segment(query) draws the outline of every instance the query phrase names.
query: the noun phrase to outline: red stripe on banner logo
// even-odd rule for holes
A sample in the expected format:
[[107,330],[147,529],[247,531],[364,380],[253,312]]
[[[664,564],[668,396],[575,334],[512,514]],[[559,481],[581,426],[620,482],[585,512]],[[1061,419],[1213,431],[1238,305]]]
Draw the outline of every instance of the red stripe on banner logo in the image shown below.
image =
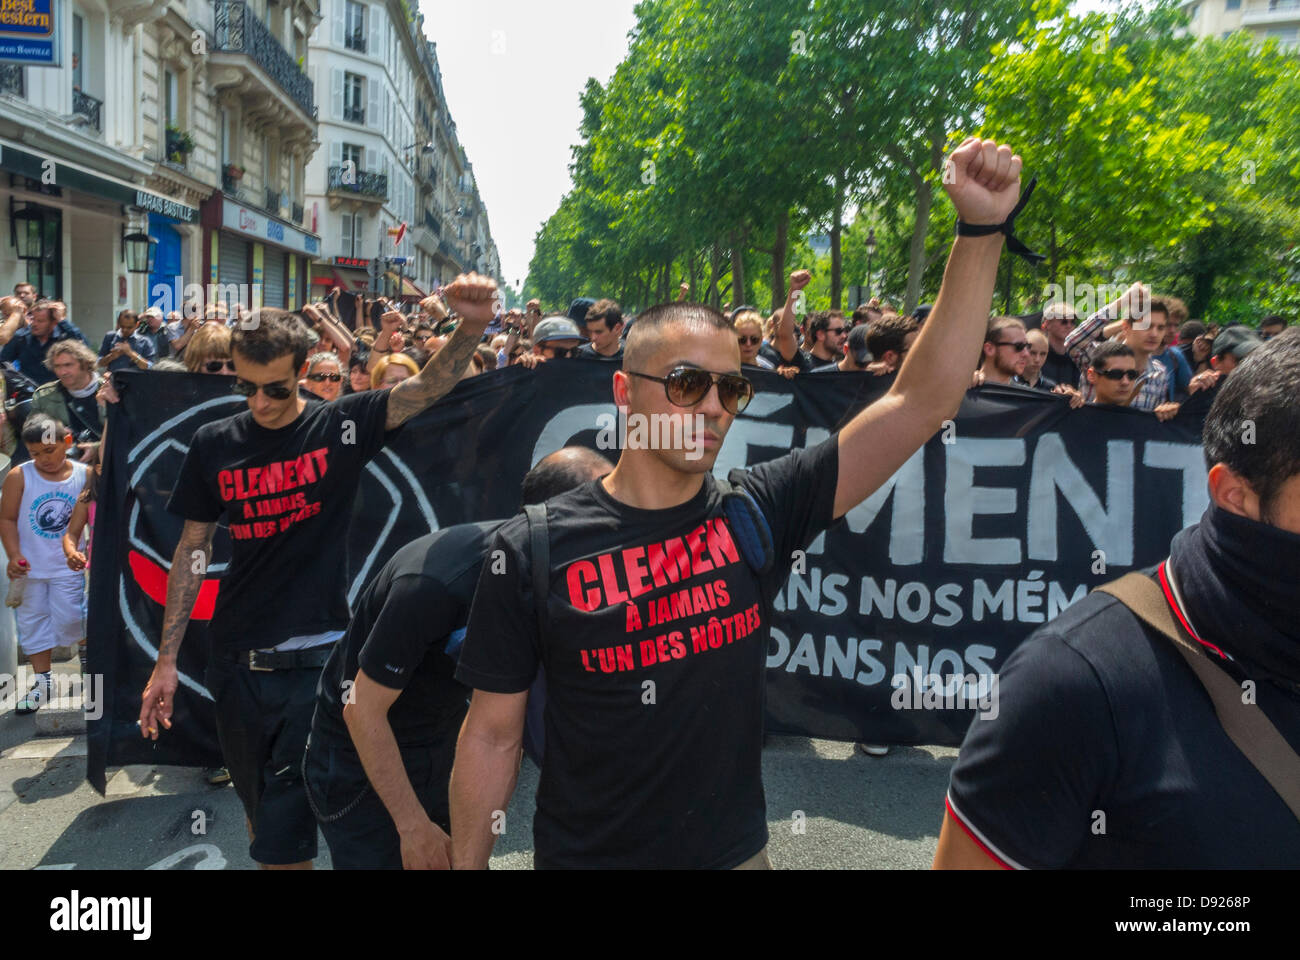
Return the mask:
[[[148,597],[165,608],[166,599],[167,573],[161,566],[137,551],[129,550],[128,563],[135,582]],[[211,620],[219,587],[219,579],[204,579],[196,598],[191,616],[192,620]]]

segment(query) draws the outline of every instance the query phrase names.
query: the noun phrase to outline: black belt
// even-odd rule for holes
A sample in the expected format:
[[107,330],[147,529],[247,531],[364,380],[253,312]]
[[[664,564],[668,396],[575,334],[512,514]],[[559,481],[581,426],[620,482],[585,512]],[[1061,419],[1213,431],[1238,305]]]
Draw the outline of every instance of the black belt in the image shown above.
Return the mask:
[[225,658],[253,671],[266,672],[281,670],[320,668],[324,666],[330,657],[334,644],[327,644],[302,650],[271,652],[254,650],[237,652]]

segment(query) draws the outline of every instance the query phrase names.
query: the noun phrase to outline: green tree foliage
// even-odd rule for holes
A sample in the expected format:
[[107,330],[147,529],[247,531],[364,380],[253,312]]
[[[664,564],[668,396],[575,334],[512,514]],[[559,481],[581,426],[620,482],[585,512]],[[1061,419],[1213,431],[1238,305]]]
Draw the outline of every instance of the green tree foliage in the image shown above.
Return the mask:
[[[816,266],[809,306],[840,305],[845,287],[867,281],[866,237],[874,229],[873,291],[907,309],[936,292],[953,229],[952,207],[941,199],[942,158],[963,137],[975,132],[1014,145],[1040,186],[1018,229],[1023,239],[1049,256],[1038,269],[1005,258],[998,308],[1016,312],[1068,275],[1092,284],[1138,278],[1186,299],[1193,312],[1214,319],[1298,305],[1295,207],[1300,198],[1300,71],[1296,58],[1244,36],[1198,41],[1186,36],[1174,0],[1098,13],[1071,13],[1066,0],[873,0],[643,0],[626,57],[604,87],[592,79],[582,94],[583,119],[571,164],[573,187],[540,231],[525,293],[560,308],[576,295],[614,295],[634,310],[674,296],[684,280],[694,300],[780,304],[791,268]],[[815,265],[804,238],[813,231],[831,236],[831,253]]]

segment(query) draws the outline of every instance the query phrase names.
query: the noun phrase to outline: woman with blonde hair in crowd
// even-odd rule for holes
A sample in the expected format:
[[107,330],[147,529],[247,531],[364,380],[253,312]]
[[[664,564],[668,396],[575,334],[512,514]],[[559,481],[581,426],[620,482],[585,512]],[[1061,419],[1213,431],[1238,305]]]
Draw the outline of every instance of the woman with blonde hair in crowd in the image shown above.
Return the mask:
[[755,310],[748,309],[737,312],[731,323],[736,335],[740,351],[742,366],[756,367],[770,370],[774,369],[774,365],[758,353],[764,337],[764,322],[762,316]]
[[419,373],[419,369],[414,360],[402,353],[398,352],[384,356],[378,360],[371,374],[371,387],[377,389],[394,386],[404,380]]
[[231,329],[222,323],[209,321],[201,325],[191,338],[185,350],[183,359],[188,372],[201,373],[234,375],[231,348]]

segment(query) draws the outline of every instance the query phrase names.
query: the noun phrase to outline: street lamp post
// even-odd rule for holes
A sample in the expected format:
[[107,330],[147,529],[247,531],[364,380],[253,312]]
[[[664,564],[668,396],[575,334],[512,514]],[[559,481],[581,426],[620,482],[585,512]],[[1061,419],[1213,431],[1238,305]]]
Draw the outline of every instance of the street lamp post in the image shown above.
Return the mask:
[[867,301],[869,302],[871,298],[872,274],[871,268],[872,264],[872,260],[877,248],[877,243],[874,231],[874,228],[870,228],[866,244],[868,254],[867,269]]

